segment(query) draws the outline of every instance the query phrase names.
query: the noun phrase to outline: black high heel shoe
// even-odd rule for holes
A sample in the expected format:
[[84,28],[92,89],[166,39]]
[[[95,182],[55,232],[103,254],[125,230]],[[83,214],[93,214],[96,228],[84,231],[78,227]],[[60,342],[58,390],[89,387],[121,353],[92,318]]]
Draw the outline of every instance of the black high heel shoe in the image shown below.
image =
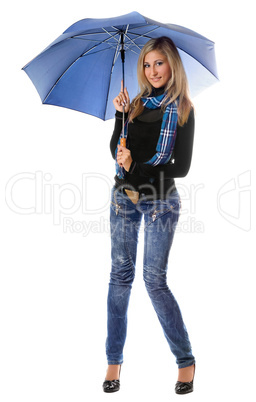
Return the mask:
[[[117,380],[105,380],[103,384],[103,391],[107,393],[111,393],[119,391],[120,387],[120,379]],[[119,377],[120,378],[121,366],[120,364]]]
[[[193,377],[193,380],[190,382],[183,382],[177,381],[175,386],[175,390],[176,394],[187,394],[193,392],[194,388],[194,383],[193,385],[194,379]],[[194,377],[195,375],[195,368],[196,366],[194,364]]]

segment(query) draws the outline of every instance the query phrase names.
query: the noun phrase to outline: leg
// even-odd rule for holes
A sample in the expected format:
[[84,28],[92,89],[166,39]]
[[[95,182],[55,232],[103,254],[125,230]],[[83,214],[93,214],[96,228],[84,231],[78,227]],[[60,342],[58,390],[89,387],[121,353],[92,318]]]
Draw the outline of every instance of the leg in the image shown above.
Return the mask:
[[139,226],[141,220],[141,216],[127,196],[113,191],[110,220],[111,226],[111,246],[112,268],[110,278],[107,308],[108,306],[108,334],[106,344],[106,352],[109,365],[120,365],[123,361],[123,348],[125,343],[127,328],[127,313],[131,289],[135,274],[135,267]]
[[166,338],[171,349],[176,358],[179,369],[194,365],[194,358],[192,354],[190,342],[187,333],[178,304],[170,290],[167,284],[166,278],[167,274],[168,259],[179,214],[179,198],[177,192],[175,197],[174,194],[169,201],[162,201],[158,200],[154,202],[154,207],[150,212],[145,214],[145,238],[144,261],[144,279],[146,287],[152,303],[162,327]]

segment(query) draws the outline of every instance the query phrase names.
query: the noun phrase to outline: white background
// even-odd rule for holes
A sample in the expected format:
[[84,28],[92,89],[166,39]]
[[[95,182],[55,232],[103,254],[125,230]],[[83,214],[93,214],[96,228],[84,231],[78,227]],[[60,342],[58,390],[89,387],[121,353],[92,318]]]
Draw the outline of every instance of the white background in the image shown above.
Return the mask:
[[[215,41],[220,82],[194,99],[196,111],[196,129],[192,167],[187,177],[176,180],[183,200],[183,212],[170,256],[168,282],[180,305],[190,336],[197,364],[194,394],[185,397],[198,402],[240,398],[249,402],[254,400],[255,368],[255,307],[253,269],[255,265],[255,222],[251,207],[254,203],[255,131],[255,72],[253,10],[249,1],[188,1],[130,2],[104,1],[99,2],[46,0],[40,3],[25,0],[7,3],[1,13],[1,235],[1,329],[0,333],[1,401],[62,401],[104,401],[111,398],[123,402],[144,396],[147,401],[166,401],[178,399],[173,390],[177,375],[177,368],[145,290],[142,278],[143,236],[140,243],[136,276],[130,305],[128,335],[121,378],[121,391],[111,397],[103,393],[101,387],[105,374],[106,302],[110,265],[110,242],[108,222],[109,191],[114,178],[114,164],[109,151],[109,142],[113,127],[113,120],[106,122],[75,111],[43,105],[32,84],[21,68],[73,23],[80,19],[112,17],[135,11],[158,21],[186,26]],[[36,208],[30,215],[28,208]],[[82,221],[86,230],[82,232]]]

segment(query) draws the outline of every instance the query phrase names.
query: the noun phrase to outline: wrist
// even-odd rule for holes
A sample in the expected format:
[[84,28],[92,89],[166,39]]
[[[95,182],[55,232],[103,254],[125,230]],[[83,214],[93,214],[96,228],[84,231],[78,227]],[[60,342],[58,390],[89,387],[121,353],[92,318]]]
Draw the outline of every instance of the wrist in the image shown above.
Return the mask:
[[128,170],[128,173],[132,174],[134,172],[136,165],[136,163],[133,159]]
[[[118,110],[116,110],[116,112],[115,117],[119,119],[122,119],[123,115],[123,112]],[[128,117],[128,112],[126,113],[125,111],[125,119],[129,118]]]

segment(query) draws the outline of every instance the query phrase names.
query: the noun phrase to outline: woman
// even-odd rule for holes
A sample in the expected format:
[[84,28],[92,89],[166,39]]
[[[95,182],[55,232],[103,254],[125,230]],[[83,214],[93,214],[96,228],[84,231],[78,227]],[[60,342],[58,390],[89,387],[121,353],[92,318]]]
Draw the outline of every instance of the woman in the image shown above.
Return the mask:
[[[138,64],[138,80],[140,87],[140,92],[130,105],[129,93],[125,87],[113,101],[116,109],[116,122],[110,145],[112,154],[116,161],[117,173],[112,194],[110,222],[111,223],[112,261],[108,298],[108,334],[106,344],[108,368],[103,387],[104,392],[114,392],[120,389],[120,374],[127,327],[127,312],[132,284],[134,279],[138,236],[141,220],[144,215],[144,251],[143,276],[147,290],[171,350],[176,358],[178,366],[178,380],[175,387],[176,393],[182,394],[192,392],[195,367],[195,361],[186,329],[177,303],[166,282],[168,258],[179,214],[180,200],[173,177],[184,177],[189,170],[192,152],[194,129],[194,114],[192,104],[189,98],[187,80],[179,54],[173,42],[167,36],[148,41],[140,53]],[[122,130],[122,114],[124,106],[127,120],[124,131],[124,136],[127,140],[126,146],[120,144],[120,134]]]

